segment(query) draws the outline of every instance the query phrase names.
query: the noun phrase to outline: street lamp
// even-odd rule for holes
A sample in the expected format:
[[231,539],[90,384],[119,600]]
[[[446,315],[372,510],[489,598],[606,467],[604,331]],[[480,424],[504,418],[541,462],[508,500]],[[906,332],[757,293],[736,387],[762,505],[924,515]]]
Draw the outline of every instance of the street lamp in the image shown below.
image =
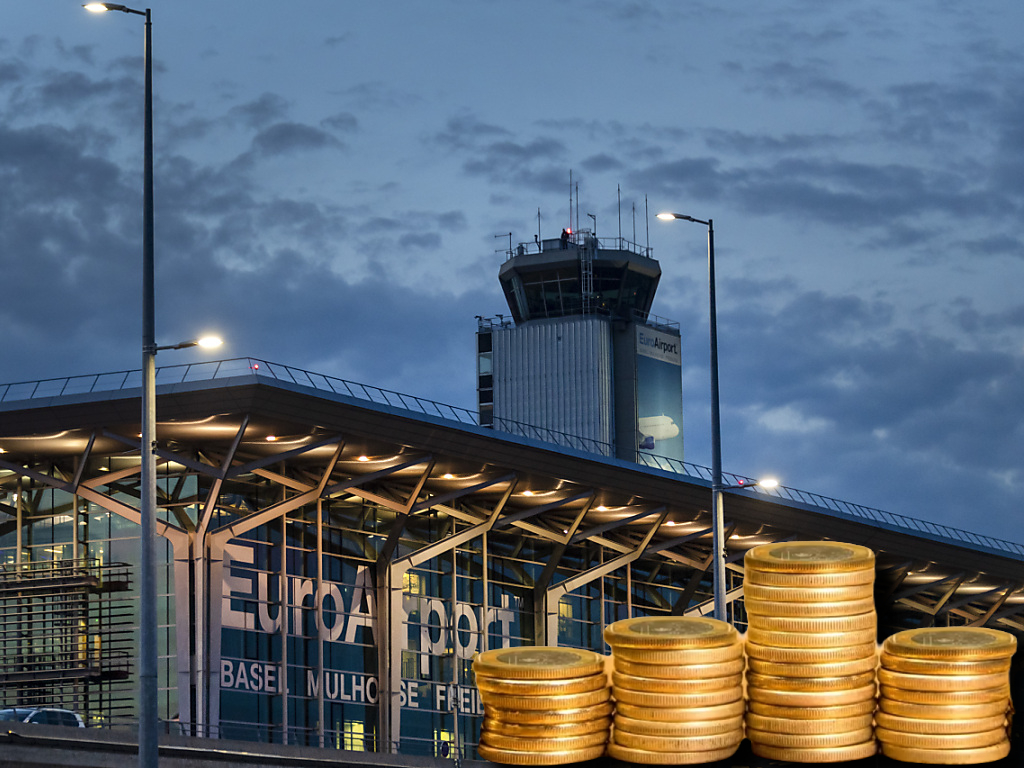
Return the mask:
[[156,588],[156,472],[155,451],[156,443],[155,360],[156,352],[154,310],[154,244],[152,80],[151,10],[139,11],[114,3],[90,3],[82,6],[93,12],[119,11],[145,16],[144,61],[144,177],[143,204],[142,371],[142,418],[140,488],[139,634],[138,761],[140,768],[158,768],[158,700],[157,667],[158,662]]
[[158,666],[156,564],[156,427],[155,358],[158,350],[183,348],[200,342],[187,342],[167,347],[158,347],[155,340],[154,274],[153,125],[151,10],[139,11],[120,4],[93,2],[82,6],[92,12],[120,11],[145,17],[144,60],[144,180],[143,201],[142,374],[142,419],[140,484],[139,645],[138,763],[141,768],[157,768],[159,728],[157,670]]
[[712,523],[714,618],[726,621],[725,596],[725,554],[723,534],[724,518],[722,493],[724,489],[722,478],[721,457],[721,430],[719,408],[718,356],[717,345],[717,325],[713,220],[701,220],[687,215],[664,212],[656,216],[663,220],[683,220],[707,226],[708,237],[709,312],[710,344],[712,483]]
[[205,336],[200,338],[181,342],[173,345],[161,346],[156,347],[156,351],[169,350],[175,350],[189,348],[197,346],[204,348],[215,348],[221,346],[223,342],[221,338],[216,336]]

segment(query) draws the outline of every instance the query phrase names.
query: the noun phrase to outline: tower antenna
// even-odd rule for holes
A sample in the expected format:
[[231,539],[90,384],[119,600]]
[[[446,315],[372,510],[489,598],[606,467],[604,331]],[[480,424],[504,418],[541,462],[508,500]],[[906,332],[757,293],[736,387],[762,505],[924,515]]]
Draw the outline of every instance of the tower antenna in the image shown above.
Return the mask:
[[649,212],[647,195],[645,193],[645,212],[646,234],[646,246],[648,253],[648,257],[650,254],[649,231]]
[[577,180],[575,189],[576,203],[576,229],[579,230],[579,184]]
[[[510,259],[513,254],[512,239],[513,235],[512,231],[508,233],[502,233],[494,235],[494,238],[501,238],[508,237],[509,245],[507,251],[505,251]],[[495,249],[495,252],[500,252],[506,249]]]
[[571,232],[574,230],[573,221],[573,187],[572,170],[570,167],[569,174],[569,199],[568,222],[568,228]]

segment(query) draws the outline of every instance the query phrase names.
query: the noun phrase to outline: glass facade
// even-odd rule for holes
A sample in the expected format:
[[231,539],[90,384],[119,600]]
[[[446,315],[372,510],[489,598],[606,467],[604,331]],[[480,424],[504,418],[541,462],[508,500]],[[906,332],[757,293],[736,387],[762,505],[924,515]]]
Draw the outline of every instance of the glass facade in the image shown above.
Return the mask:
[[[68,491],[19,482],[3,496],[6,508],[14,514],[0,525],[0,697],[6,706],[57,706],[79,712],[89,725],[110,725],[133,715],[135,708],[131,658],[138,610],[130,590],[130,577],[137,548],[137,525],[127,524]],[[163,638],[174,619],[165,596],[162,602]]]
[[[158,468],[158,577],[159,715],[174,733],[375,752],[474,757],[483,713],[470,667],[476,652],[537,643],[604,650],[603,631],[613,621],[636,616],[703,612],[711,599],[708,486],[691,478],[429,418],[342,403],[282,388],[259,391],[261,410],[236,408],[246,392],[236,389],[195,407],[190,395],[176,413],[172,399],[162,401]],[[137,424],[111,425],[104,413],[104,426],[62,430],[54,437],[0,438],[0,634],[6,702],[62,706],[80,712],[90,724],[130,724],[135,716],[139,477]],[[749,493],[728,499],[728,619],[743,630],[742,559],[744,550],[770,539],[821,535],[828,518]],[[967,623],[996,613],[922,589],[878,607],[887,632],[918,622]],[[881,582],[907,576],[903,558],[878,547]],[[863,526],[875,541],[888,536],[884,528]],[[27,599],[23,581],[31,576],[36,591]],[[916,608],[934,598],[932,615]]]
[[[603,626],[625,616],[672,611],[678,601],[679,583],[690,579],[690,568],[642,560],[591,581],[549,607],[557,637],[544,637],[547,615],[537,591],[600,566],[618,553],[586,539],[570,547],[515,525],[500,531],[483,530],[480,503],[443,505],[407,517],[351,491],[292,505],[303,493],[301,478],[314,472],[307,462],[279,463],[273,471],[243,472],[223,482],[188,467],[198,454],[160,464],[158,502],[165,535],[199,529],[204,509],[210,508],[209,539],[275,504],[291,508],[217,545],[187,550],[172,536],[160,539],[159,715],[183,730],[227,738],[386,752],[381,725],[387,720],[401,753],[435,755],[457,741],[466,756],[473,756],[483,712],[471,671],[472,656],[485,649],[538,643],[603,649]],[[21,529],[9,525],[0,536],[0,557],[5,565],[59,561],[76,554],[137,570],[138,525],[115,511],[27,481]],[[116,482],[92,485],[110,507],[138,504],[138,473],[116,471],[117,457],[91,459],[90,473],[117,477]],[[93,719],[134,710],[134,665],[117,685],[94,683],[104,694],[75,704]],[[134,579],[119,620],[131,627],[138,623]],[[398,610],[382,618],[382,591],[394,596]],[[398,708],[388,708],[383,697],[393,674],[392,697]],[[389,538],[396,542],[388,563],[380,557]],[[190,666],[198,648],[207,669]],[[706,583],[691,599],[707,598]],[[415,556],[428,548],[437,552],[421,559]]]

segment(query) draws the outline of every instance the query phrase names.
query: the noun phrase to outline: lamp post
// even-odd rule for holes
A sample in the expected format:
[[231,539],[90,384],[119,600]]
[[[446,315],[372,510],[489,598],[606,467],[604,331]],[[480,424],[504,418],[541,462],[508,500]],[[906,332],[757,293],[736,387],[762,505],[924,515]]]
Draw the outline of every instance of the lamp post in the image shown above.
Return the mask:
[[723,537],[724,518],[722,493],[724,489],[722,479],[721,456],[721,430],[719,408],[719,393],[715,275],[714,239],[713,220],[702,220],[686,215],[675,213],[659,213],[658,218],[664,220],[683,220],[707,226],[708,239],[709,313],[710,343],[712,486],[712,511],[714,618],[726,621],[725,596],[725,551]]
[[141,768],[157,768],[159,727],[157,666],[159,656],[157,639],[156,488],[156,376],[155,359],[158,351],[182,349],[197,346],[208,348],[219,347],[222,342],[219,337],[209,336],[165,346],[157,346],[155,334],[153,147],[152,29],[151,10],[141,11],[116,3],[92,2],[82,6],[92,12],[118,11],[145,17],[144,60],[144,143],[142,328],[142,412],[140,486],[139,633],[138,661],[139,671],[138,719],[139,743],[138,763]]
[[144,64],[144,143],[142,341],[142,417],[140,485],[139,629],[138,760],[139,768],[156,768],[158,764],[158,727],[156,568],[155,554],[156,532],[155,424],[156,418],[155,385],[155,357],[158,349],[155,342],[154,301],[154,244],[152,79],[151,10],[140,11],[112,3],[90,3],[82,6],[93,12],[120,11],[145,17]]
[[142,335],[142,417],[140,487],[139,633],[138,760],[139,768],[155,768],[158,764],[158,704],[157,663],[158,659],[156,591],[156,479],[155,450],[156,442],[155,359],[156,355],[154,297],[154,238],[152,80],[151,10],[140,11],[112,3],[89,3],[82,7],[94,12],[119,11],[145,16],[144,60],[144,144]]

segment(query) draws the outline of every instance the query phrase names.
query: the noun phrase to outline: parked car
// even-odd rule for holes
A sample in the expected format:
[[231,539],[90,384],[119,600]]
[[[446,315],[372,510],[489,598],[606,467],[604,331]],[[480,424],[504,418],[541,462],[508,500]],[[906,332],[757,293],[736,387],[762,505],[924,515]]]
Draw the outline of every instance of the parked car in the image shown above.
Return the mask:
[[0,721],[18,722],[45,725],[55,725],[84,728],[85,724],[81,716],[74,712],[65,709],[42,707],[16,707],[0,709]]

